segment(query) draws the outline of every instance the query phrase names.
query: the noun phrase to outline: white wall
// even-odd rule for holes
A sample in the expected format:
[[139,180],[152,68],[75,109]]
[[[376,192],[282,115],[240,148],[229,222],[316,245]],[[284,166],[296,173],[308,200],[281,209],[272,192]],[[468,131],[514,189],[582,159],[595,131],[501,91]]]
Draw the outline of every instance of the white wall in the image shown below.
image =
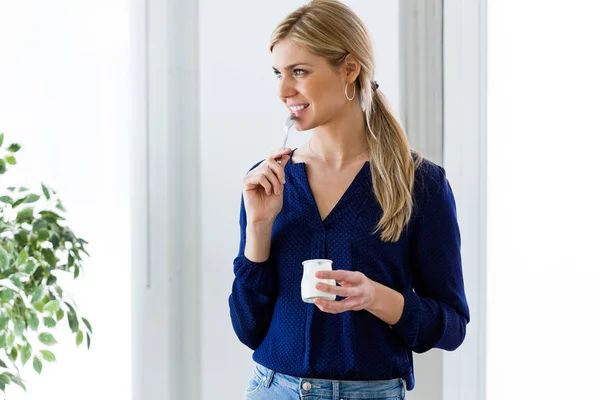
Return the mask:
[[486,198],[487,176],[486,166],[487,64],[487,1],[460,0],[444,3],[444,39],[443,70],[444,122],[443,164],[456,199],[458,220],[461,231],[461,246],[462,266],[471,319],[468,325],[465,341],[457,351],[443,353],[442,395],[438,397],[447,400],[483,400],[485,396],[485,344],[486,316],[485,305],[486,239]]
[[600,10],[598,2],[580,0],[571,2],[527,2],[511,0],[489,2],[489,114],[488,165],[489,199],[488,341],[487,400],[520,399],[598,399],[598,361],[600,357],[600,326],[598,322],[600,299],[600,257],[599,252],[600,200],[598,155],[600,147],[598,118],[600,85],[600,57],[597,49],[600,30],[597,20]]
[[5,133],[5,143],[19,142],[23,147],[17,155],[18,164],[1,177],[1,188],[12,185],[22,185],[39,190],[41,181],[55,189],[67,210],[68,226],[79,236],[87,240],[90,258],[84,258],[84,274],[75,281],[62,283],[78,304],[81,315],[86,316],[93,326],[92,348],[88,351],[84,345],[76,348],[65,319],[58,340],[60,345],[53,348],[58,360],[56,364],[45,364],[41,376],[30,367],[21,371],[28,384],[28,393],[12,386],[7,389],[7,399],[129,399],[131,390],[129,267],[130,235],[129,208],[130,185],[129,176],[129,91],[128,3],[120,0],[102,1],[61,0],[42,2],[0,0],[0,131]]
[[[260,8],[256,2],[200,0],[200,119],[201,155],[202,275],[200,285],[201,296],[202,352],[202,399],[223,398],[241,398],[251,373],[252,364],[251,351],[239,342],[230,325],[228,300],[233,278],[232,261],[237,254],[239,243],[239,212],[242,178],[252,165],[266,156],[273,148],[281,146],[283,123],[287,114],[277,95],[277,83],[271,68],[272,63],[268,49],[270,34],[280,20],[305,1],[279,0],[260,1]],[[376,56],[376,76],[381,89],[390,101],[397,115],[399,111],[399,50],[398,3],[390,1],[370,2],[355,0],[347,2],[364,21],[373,38]],[[292,130],[288,144],[293,148],[302,144],[310,135]]]

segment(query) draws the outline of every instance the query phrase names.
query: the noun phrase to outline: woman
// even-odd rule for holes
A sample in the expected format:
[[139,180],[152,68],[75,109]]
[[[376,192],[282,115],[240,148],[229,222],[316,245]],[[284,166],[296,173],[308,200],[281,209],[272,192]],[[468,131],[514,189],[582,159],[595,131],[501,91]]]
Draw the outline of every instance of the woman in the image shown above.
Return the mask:
[[[241,236],[239,253],[234,262],[235,277],[229,301],[232,323],[239,340],[255,351],[253,357],[256,364],[245,398],[282,400],[310,396],[326,399],[362,398],[379,399],[400,399],[414,387],[412,352],[424,352],[434,347],[453,351],[463,342],[469,317],[462,275],[459,232],[454,197],[444,169],[411,150],[398,121],[394,118],[375,80],[372,44],[363,23],[348,7],[334,0],[311,1],[288,16],[274,31],[270,46],[281,99],[296,117],[295,127],[298,131],[313,130],[312,138],[299,149],[279,149],[251,168],[244,178],[240,220]],[[318,289],[339,296],[336,300],[316,299],[314,305],[302,301],[300,290],[304,259],[332,259],[334,270],[317,272],[317,278],[334,279],[339,285],[316,284]]]

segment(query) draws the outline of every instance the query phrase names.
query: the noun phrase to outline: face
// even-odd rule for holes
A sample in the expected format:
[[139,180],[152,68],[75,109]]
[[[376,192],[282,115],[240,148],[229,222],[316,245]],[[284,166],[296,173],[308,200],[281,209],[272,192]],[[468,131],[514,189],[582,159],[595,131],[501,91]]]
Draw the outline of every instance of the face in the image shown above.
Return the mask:
[[[347,75],[346,68],[342,67],[338,71],[331,67],[325,58],[318,56],[301,46],[296,45],[289,39],[284,39],[277,43],[272,50],[274,71],[278,84],[280,98],[292,114],[296,115],[295,129],[300,130],[308,130],[328,123],[350,108],[353,102],[348,101],[344,94],[345,86],[353,74]],[[348,84],[348,96],[352,96],[353,90]]]

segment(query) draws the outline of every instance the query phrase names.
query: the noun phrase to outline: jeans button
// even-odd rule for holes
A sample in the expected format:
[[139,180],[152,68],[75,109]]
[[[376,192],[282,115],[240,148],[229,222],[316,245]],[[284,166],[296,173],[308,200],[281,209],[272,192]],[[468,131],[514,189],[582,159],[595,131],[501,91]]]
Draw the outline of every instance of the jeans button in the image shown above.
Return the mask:
[[306,391],[310,391],[312,387],[311,383],[309,382],[304,382],[302,386],[302,388]]

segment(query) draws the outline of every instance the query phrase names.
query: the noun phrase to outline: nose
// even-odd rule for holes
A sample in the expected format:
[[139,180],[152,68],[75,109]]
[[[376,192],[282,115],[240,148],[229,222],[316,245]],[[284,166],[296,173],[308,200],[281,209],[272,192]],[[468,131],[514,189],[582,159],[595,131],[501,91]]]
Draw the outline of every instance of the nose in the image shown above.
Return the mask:
[[284,76],[282,76],[279,83],[279,95],[281,99],[285,101],[286,98],[294,96],[297,92],[295,86],[295,82],[293,78],[289,78]]

